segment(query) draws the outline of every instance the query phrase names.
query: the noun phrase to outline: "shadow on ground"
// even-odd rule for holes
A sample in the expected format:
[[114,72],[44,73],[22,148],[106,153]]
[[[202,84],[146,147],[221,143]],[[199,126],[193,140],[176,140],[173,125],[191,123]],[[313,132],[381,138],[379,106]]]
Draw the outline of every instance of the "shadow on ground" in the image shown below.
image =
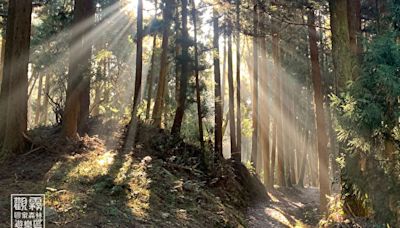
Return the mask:
[[319,192],[318,188],[308,187],[310,188],[286,188],[276,189],[270,192],[271,201],[267,203],[262,203],[256,204],[248,209],[248,219],[249,227],[255,228],[268,227],[317,227],[319,221],[321,217],[318,207],[319,205]]
[[93,125],[90,136],[85,136],[76,142],[67,141],[59,136],[59,129],[55,127],[37,129],[30,133],[34,146],[31,150],[9,161],[0,168],[0,223],[9,228],[10,207],[9,198],[10,193],[46,193],[46,227],[241,227],[246,226],[245,211],[252,199],[258,194],[258,199],[267,200],[265,192],[257,193],[261,183],[253,184],[251,176],[245,168],[229,161],[222,161],[211,171],[207,170],[200,150],[177,139],[171,137],[167,132],[144,125],[140,127],[136,147],[132,150],[121,150],[125,128],[115,123],[104,123],[99,120]]

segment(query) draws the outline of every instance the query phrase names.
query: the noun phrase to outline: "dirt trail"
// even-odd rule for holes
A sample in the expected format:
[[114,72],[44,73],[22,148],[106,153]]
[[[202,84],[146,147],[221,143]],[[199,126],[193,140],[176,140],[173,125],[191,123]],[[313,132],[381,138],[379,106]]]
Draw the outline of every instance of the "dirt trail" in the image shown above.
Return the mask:
[[271,198],[271,202],[261,202],[256,204],[248,210],[248,221],[249,227],[254,228],[285,227],[316,227],[320,218],[320,214],[318,210],[319,200],[319,189],[310,187],[311,188],[276,190],[270,193]]

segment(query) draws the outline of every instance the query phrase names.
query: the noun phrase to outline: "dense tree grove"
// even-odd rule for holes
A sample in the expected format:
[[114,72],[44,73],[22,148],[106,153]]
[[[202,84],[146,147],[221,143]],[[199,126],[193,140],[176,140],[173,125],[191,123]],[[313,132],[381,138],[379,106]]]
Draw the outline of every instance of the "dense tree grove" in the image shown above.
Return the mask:
[[[192,146],[198,149],[198,154],[212,177],[210,183],[225,171],[222,164],[228,160],[235,164],[243,164],[258,177],[268,192],[318,188],[319,196],[319,226],[347,227],[368,220],[362,227],[400,227],[400,0],[210,0],[56,0],[52,1],[4,0],[0,2],[1,30],[0,99],[0,161],[5,163],[43,149],[35,140],[40,129],[52,129],[55,138],[71,143],[78,143],[95,134],[92,128],[95,122],[109,123],[113,121],[124,130],[114,132],[102,130],[112,138],[113,134],[124,135],[113,145],[121,145],[126,153],[146,150],[135,144],[144,137],[157,139],[156,135],[146,135],[143,125],[170,134],[165,147],[165,154],[171,153],[184,145],[185,151]],[[195,173],[197,167],[173,166],[183,172]]]

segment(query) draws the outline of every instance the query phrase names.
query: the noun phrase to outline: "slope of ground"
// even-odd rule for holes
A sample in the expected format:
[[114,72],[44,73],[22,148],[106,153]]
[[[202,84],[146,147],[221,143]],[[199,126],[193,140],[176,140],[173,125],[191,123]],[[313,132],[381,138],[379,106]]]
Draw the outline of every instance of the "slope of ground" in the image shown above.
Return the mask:
[[311,188],[287,189],[275,190],[270,193],[271,201],[269,202],[261,202],[249,208],[248,213],[248,221],[249,227],[253,228],[276,227],[301,227],[305,228],[310,227],[316,227],[321,217],[318,210],[319,202],[319,190],[316,188],[309,187]]
[[246,226],[245,211],[250,201],[255,198],[266,200],[267,196],[262,190],[261,184],[254,179],[243,165],[239,165],[230,161],[221,161],[210,171],[202,158],[202,153],[196,148],[172,137],[162,130],[143,125],[139,128],[138,141],[135,149],[131,151],[121,151],[121,144],[125,129],[118,124],[104,123],[97,119],[97,123],[93,123],[91,136],[84,136],[76,143],[60,138],[59,128],[43,128],[32,131],[30,135],[33,145],[31,150],[3,164],[0,169],[0,227],[9,227],[10,209],[9,195],[13,193],[46,193],[46,227],[241,227]]

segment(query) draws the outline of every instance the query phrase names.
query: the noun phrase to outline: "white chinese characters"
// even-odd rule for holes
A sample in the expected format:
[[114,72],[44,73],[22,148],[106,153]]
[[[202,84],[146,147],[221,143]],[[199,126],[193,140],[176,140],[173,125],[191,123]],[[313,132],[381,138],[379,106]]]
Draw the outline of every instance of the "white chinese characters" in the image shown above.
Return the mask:
[[17,228],[45,228],[44,205],[44,194],[11,194],[11,221],[12,227]]

